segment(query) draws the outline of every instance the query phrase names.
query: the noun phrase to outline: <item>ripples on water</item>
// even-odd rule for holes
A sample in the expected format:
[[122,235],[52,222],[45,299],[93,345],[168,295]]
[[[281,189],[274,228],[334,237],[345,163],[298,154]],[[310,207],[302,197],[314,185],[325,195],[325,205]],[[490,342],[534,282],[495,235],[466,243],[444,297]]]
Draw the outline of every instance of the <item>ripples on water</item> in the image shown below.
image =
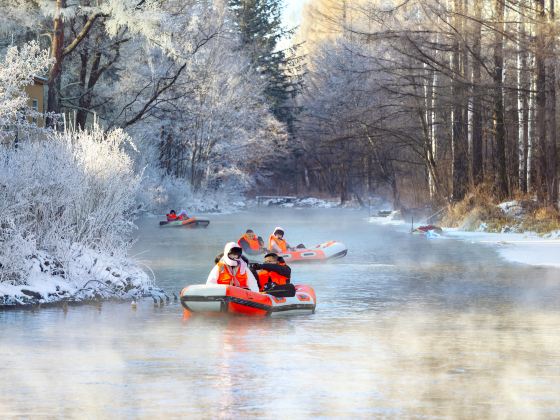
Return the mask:
[[60,309],[0,313],[0,413],[25,416],[120,417],[235,417],[296,418],[307,417],[408,418],[427,417],[494,418],[548,418],[560,416],[560,332],[558,271],[512,265],[501,261],[492,249],[455,241],[430,241],[385,227],[368,224],[363,213],[352,211],[283,211],[211,217],[212,223],[207,230],[159,229],[155,218],[142,219],[134,253],[154,270],[160,286],[177,293],[184,285],[204,282],[214,257],[228,240],[234,240],[249,226],[266,238],[276,224],[285,227],[289,242],[312,245],[335,238],[349,245],[349,255],[335,264],[292,265],[295,280],[314,285],[319,300],[316,315],[288,318],[255,320],[243,318],[195,317],[182,322],[178,304],[154,309],[151,300],[141,302],[134,313],[128,303],[70,308],[66,315]]

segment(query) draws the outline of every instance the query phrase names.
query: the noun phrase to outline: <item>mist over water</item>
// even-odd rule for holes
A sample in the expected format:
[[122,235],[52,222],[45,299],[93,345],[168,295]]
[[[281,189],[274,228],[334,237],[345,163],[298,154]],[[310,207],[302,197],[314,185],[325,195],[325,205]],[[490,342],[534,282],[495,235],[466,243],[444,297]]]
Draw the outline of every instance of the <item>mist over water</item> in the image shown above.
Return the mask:
[[0,312],[0,414],[21,416],[126,417],[182,417],[229,418],[236,416],[274,418],[333,417],[446,418],[560,418],[560,271],[515,265],[500,260],[493,249],[451,240],[431,240],[367,223],[365,212],[345,210],[283,210],[212,216],[209,229],[158,228],[156,217],[139,221],[138,241],[131,252],[153,269],[159,286],[176,294],[184,285],[204,282],[215,257],[227,241],[235,240],[249,227],[266,239],[276,225],[284,227],[289,244],[315,245],[334,238],[349,246],[348,257],[329,264],[292,265],[293,282],[313,285],[319,301],[315,315],[273,319],[195,317],[183,322],[178,303],[155,309],[151,300],[141,301],[133,312],[129,303],[71,307],[66,315],[61,309]]

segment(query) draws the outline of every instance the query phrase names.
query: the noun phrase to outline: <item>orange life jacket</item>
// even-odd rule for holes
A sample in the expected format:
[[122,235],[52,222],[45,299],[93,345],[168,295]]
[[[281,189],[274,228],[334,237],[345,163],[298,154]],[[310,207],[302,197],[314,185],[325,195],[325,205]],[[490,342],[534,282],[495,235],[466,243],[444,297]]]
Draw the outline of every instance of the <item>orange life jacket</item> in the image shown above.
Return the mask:
[[281,252],[287,252],[287,245],[286,241],[282,238],[283,239],[276,238],[273,233],[269,238],[269,247],[268,247],[270,251],[274,252],[275,250],[273,247],[273,243],[274,243],[280,248]]
[[277,273],[272,271],[262,270],[258,270],[258,278],[260,290],[262,291],[264,287],[270,280],[278,285],[284,285],[288,283],[288,278]]
[[251,239],[246,235],[248,234],[244,234],[237,243],[241,246],[241,239],[245,240],[248,243],[251,250],[258,251],[260,248],[260,244],[257,236],[256,236],[252,239]]
[[177,219],[177,215],[175,214],[167,214],[167,219],[168,221],[175,220]]
[[231,268],[221,261],[217,263],[219,270],[219,275],[217,281],[218,284],[232,285],[237,287],[246,288],[248,287],[247,282],[248,278],[247,269],[242,275],[238,268],[235,274],[233,273]]

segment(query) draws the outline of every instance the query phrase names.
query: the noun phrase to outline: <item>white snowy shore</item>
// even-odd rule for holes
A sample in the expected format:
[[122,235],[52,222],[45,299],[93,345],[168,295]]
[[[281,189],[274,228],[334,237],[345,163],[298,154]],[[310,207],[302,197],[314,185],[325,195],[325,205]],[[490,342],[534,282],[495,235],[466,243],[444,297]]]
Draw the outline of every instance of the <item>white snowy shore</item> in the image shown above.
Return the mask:
[[27,305],[52,304],[65,302],[74,303],[98,300],[119,299],[137,299],[143,296],[162,295],[163,291],[154,286],[152,279],[138,266],[129,260],[103,255],[90,251],[82,251],[77,255],[73,255],[70,261],[64,263],[43,253],[38,253],[27,259],[28,265],[27,281],[23,284],[12,284],[8,282],[0,282],[0,307],[22,307]]
[[472,243],[480,244],[494,247],[503,258],[509,261],[530,265],[560,267],[560,239],[548,238],[542,237],[532,232],[524,233],[499,233],[477,232],[467,232],[456,229],[446,228],[443,233],[446,237],[468,241]]
[[[552,234],[541,236],[533,232],[519,233],[493,233],[480,231],[474,232],[464,231],[457,228],[443,228],[443,234],[440,236],[432,236],[438,240],[452,239],[466,241],[474,244],[493,247],[507,261],[535,266],[541,266],[560,267],[560,239],[557,234]],[[398,230],[410,230],[410,223],[403,220],[394,220],[389,217],[370,217],[368,222],[383,225],[388,225],[398,227]]]

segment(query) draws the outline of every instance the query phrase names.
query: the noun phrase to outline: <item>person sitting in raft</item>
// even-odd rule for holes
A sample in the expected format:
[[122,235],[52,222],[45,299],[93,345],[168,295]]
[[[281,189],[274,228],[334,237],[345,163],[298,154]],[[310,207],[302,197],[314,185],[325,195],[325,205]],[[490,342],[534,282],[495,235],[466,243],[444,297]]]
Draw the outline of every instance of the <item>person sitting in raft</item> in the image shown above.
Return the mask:
[[174,221],[178,220],[178,218],[175,210],[171,210],[166,216],[167,217],[167,221]]
[[238,244],[243,250],[247,254],[253,255],[258,254],[266,250],[264,247],[264,242],[262,238],[257,236],[252,229],[248,229],[244,235],[238,240]]
[[258,283],[253,274],[249,269],[246,262],[242,258],[242,249],[236,242],[228,242],[224,248],[224,254],[213,268],[209,274],[206,284],[219,284],[230,285],[249,289],[255,292],[259,292],[259,288]]
[[284,230],[280,227],[276,227],[273,232],[273,234],[269,236],[268,251],[275,253],[284,253],[291,249],[290,245],[286,241],[283,237],[284,237]]
[[284,261],[280,262],[278,254],[274,253],[267,253],[264,257],[264,262],[261,264],[255,263],[250,265],[251,270],[255,273],[258,280],[260,290],[262,291],[268,283],[274,283],[277,285],[284,285],[290,283],[291,269]]
[[269,253],[265,255],[263,264],[250,264],[251,269],[258,279],[260,291],[277,296],[288,297],[295,295],[295,287],[290,283],[291,273],[291,269],[285,262],[282,257],[275,253]]

